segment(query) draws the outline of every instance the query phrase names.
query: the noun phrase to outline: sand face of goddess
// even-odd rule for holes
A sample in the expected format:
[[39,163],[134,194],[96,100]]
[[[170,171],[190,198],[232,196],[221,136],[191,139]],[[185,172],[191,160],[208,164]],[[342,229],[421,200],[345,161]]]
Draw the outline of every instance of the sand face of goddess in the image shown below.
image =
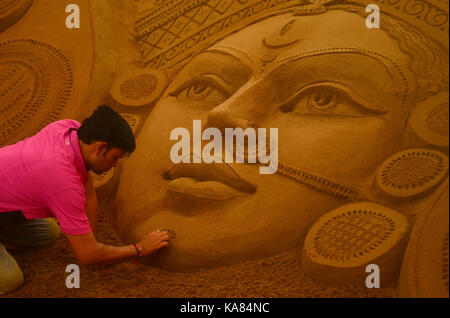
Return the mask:
[[[176,230],[177,237],[168,248],[152,258],[151,263],[169,270],[190,271],[276,254],[299,245],[314,221],[323,214],[347,202],[278,174],[268,175],[260,174],[257,164],[188,164],[174,174],[171,181],[164,177],[173,165],[170,159],[170,149],[175,142],[168,138],[175,127],[184,127],[192,132],[193,119],[201,120],[204,127],[231,128],[252,125],[268,128],[278,128],[278,160],[297,169],[321,176],[337,184],[359,189],[380,163],[400,148],[404,136],[403,123],[399,118],[405,86],[398,73],[398,69],[407,70],[408,57],[399,50],[397,42],[380,29],[366,29],[363,16],[336,10],[319,15],[295,17],[289,14],[272,17],[233,34],[192,58],[176,76],[150,114],[137,141],[137,148],[124,167],[117,199],[119,232],[126,242],[136,240],[150,230],[169,228]],[[233,188],[235,178],[254,185],[256,192]],[[217,168],[226,176],[218,183]]]

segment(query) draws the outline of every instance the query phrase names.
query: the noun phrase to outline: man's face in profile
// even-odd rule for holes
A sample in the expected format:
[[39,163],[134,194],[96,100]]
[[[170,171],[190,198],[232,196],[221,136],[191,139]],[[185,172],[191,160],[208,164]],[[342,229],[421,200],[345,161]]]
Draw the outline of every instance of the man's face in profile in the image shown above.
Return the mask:
[[123,158],[127,154],[124,150],[114,147],[108,148],[106,143],[103,143],[96,148],[96,151],[92,159],[90,160],[89,165],[90,169],[97,174],[101,174],[107,172],[112,168],[117,166],[119,160]]

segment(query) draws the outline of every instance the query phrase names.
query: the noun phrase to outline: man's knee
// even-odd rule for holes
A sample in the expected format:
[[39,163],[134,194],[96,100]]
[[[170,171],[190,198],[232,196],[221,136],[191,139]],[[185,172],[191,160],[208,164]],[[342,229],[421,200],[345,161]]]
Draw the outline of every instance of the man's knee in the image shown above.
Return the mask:
[[9,254],[0,242],[0,295],[8,294],[16,290],[21,287],[24,281],[24,277],[22,271],[13,257]]
[[32,230],[28,232],[28,246],[44,246],[52,243],[58,239],[60,235],[61,231],[57,223],[51,218],[46,218],[42,219],[30,220],[33,224],[32,225]]
[[53,243],[60,235],[60,229],[57,223],[51,218],[44,218],[42,219],[38,219],[28,220],[19,224],[12,226],[1,235],[2,240],[6,243],[30,247],[43,246]]

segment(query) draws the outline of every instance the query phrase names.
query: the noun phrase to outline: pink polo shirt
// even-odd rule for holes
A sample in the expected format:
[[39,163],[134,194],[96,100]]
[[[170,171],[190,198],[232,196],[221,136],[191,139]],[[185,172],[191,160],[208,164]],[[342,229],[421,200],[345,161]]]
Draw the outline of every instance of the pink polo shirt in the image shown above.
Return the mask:
[[88,175],[81,152],[78,141],[77,129],[81,126],[79,122],[72,120],[59,120],[48,125],[35,135],[15,144],[0,148],[0,213],[21,210],[26,219],[33,219],[51,217],[56,217],[59,221],[62,232],[74,235],[89,234],[91,230],[86,213],[87,199],[84,185],[87,180]]

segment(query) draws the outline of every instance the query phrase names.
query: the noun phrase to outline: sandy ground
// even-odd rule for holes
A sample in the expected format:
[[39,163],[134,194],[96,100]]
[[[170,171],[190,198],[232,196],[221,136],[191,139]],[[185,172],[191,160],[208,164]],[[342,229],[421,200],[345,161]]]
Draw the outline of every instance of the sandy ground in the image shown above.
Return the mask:
[[[15,257],[25,276],[25,284],[20,290],[2,297],[108,297],[193,298],[202,297],[235,298],[239,297],[262,298],[339,297],[396,297],[395,284],[378,289],[347,287],[337,287],[313,281],[304,275],[301,269],[301,250],[298,248],[276,256],[194,273],[174,273],[128,261],[118,264],[106,266],[80,266],[80,289],[68,289],[64,283],[68,274],[65,270],[67,265],[77,262],[63,234],[52,246],[32,249],[6,246],[9,252]],[[120,245],[120,241],[115,228],[115,212],[113,203],[108,200],[99,202],[99,240],[105,243]]]

